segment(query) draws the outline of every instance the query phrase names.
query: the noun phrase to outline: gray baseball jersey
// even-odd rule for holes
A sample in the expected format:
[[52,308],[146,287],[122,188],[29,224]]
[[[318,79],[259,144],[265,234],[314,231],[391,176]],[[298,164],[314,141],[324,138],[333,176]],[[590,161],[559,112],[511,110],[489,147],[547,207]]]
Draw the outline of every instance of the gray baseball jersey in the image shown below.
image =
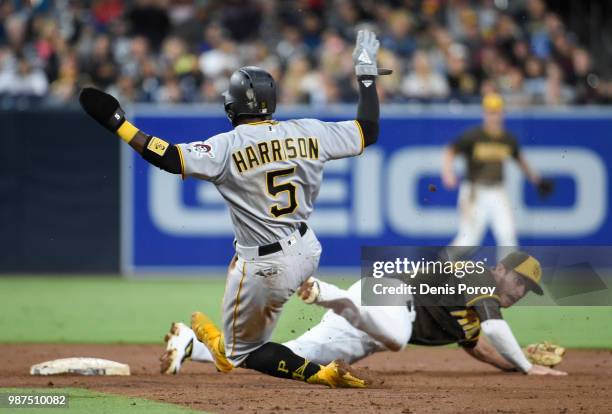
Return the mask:
[[297,228],[300,222],[307,221],[310,215],[322,181],[324,163],[329,160],[359,155],[364,149],[363,133],[357,121],[325,122],[314,119],[302,119],[285,121],[265,121],[239,125],[234,130],[214,136],[204,141],[178,145],[184,175],[213,182],[228,204],[237,242],[245,246],[254,246],[272,243],[289,235]]

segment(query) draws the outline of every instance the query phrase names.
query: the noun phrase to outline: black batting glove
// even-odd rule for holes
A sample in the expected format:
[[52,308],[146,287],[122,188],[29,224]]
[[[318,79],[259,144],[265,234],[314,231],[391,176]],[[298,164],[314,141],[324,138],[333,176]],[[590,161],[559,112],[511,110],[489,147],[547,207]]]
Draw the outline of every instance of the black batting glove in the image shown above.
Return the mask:
[[125,121],[125,114],[118,101],[111,95],[95,88],[89,87],[82,89],[79,96],[79,100],[80,104],[87,114],[112,133],[115,133]]

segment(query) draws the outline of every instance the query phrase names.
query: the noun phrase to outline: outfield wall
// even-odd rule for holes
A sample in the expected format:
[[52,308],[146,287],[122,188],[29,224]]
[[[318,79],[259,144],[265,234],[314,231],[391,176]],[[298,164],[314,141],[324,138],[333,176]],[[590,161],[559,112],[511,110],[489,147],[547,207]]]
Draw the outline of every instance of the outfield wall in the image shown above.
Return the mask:
[[[2,126],[2,150],[0,154],[0,273],[115,273],[182,272],[197,273],[203,270],[223,270],[232,253],[231,224],[224,206],[212,185],[191,179],[184,181],[153,168],[85,116],[80,109],[0,111]],[[441,189],[438,173],[442,146],[465,128],[478,122],[479,109],[460,107],[403,107],[384,107],[379,145],[367,149],[363,157],[327,163],[324,182],[311,223],[325,246],[321,264],[328,269],[357,267],[361,245],[409,244],[446,244],[456,231],[455,193]],[[600,108],[570,108],[556,112],[537,110],[509,114],[508,127],[518,135],[527,156],[537,170],[556,180],[558,190],[550,200],[542,202],[513,166],[508,169],[508,185],[514,202],[521,244],[575,244],[612,245],[612,219],[608,213],[610,202],[610,174],[612,166],[612,110]],[[135,106],[130,115],[141,128],[177,142],[202,139],[228,129],[229,124],[218,106],[195,107],[191,106],[165,107]],[[332,120],[353,118],[354,106],[319,109],[296,108],[280,113],[278,118],[311,117]],[[435,194],[427,190],[428,184],[438,185]],[[489,233],[484,243],[493,243]]]
[[[327,163],[325,171],[325,180],[310,223],[321,239],[324,249],[321,265],[327,268],[353,268],[359,265],[360,245],[444,245],[451,239],[456,231],[456,192],[443,190],[439,178],[442,147],[463,130],[478,123],[480,115],[478,108],[452,107],[435,108],[407,107],[383,107],[379,145],[369,148],[362,157]],[[542,201],[513,165],[507,169],[507,185],[513,201],[521,244],[557,245],[564,244],[612,245],[612,219],[608,213],[610,202],[610,175],[612,167],[612,111],[605,109],[570,108],[562,111],[537,110],[509,113],[507,127],[518,136],[527,158],[538,172],[556,181],[558,191],[548,200]],[[122,268],[125,273],[170,272],[195,272],[224,268],[233,254],[231,223],[222,200],[211,184],[193,179],[184,182],[149,165],[128,149],[123,149],[123,169]],[[179,142],[202,140],[228,129],[228,122],[218,109],[186,107],[162,108],[138,107],[134,109],[135,122],[145,131]],[[317,111],[299,108],[280,113],[278,118],[311,117],[329,120],[352,119],[355,107],[331,107]],[[438,191],[428,192],[428,184],[436,184]],[[488,233],[484,243],[490,244],[494,241]]]
[[1,138],[0,155],[0,273],[117,273],[119,269],[119,142],[84,115],[81,109],[69,110],[35,109],[0,111]]

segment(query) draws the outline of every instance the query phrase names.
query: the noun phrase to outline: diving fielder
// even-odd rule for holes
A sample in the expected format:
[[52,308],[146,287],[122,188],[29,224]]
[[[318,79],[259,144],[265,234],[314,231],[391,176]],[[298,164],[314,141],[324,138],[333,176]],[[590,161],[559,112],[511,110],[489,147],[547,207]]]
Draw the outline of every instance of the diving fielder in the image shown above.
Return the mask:
[[[543,293],[539,284],[541,277],[541,266],[535,258],[523,252],[512,252],[492,268],[477,277],[472,276],[459,279],[453,276],[446,278],[432,273],[422,280],[432,281],[437,280],[441,286],[457,285],[459,281],[472,287],[495,286],[494,295],[484,295],[458,292],[441,303],[439,295],[417,293],[408,300],[405,306],[361,306],[361,281],[357,281],[347,291],[311,277],[297,292],[306,303],[314,303],[329,309],[318,324],[296,339],[284,344],[293,351],[321,364],[340,358],[352,363],[376,352],[402,350],[408,343],[431,346],[457,343],[472,357],[506,371],[518,371],[531,375],[565,375],[567,373],[544,366],[532,364],[526,359],[509,326],[502,317],[501,308],[508,308],[531,291],[539,295]],[[197,340],[192,330],[182,323],[174,323],[166,337],[167,349],[161,359],[161,372],[169,374],[178,374],[183,362],[189,358],[196,361],[211,362],[212,357],[203,344]],[[413,285],[420,282],[418,276],[409,283]],[[403,282],[395,280],[397,288]]]
[[459,228],[456,236],[449,245],[456,246],[476,246],[480,244],[488,225],[491,225],[498,246],[517,246],[518,243],[511,204],[504,186],[503,166],[505,161],[511,158],[515,160],[529,181],[538,188],[539,195],[546,198],[553,190],[553,183],[549,180],[542,179],[532,170],[521,152],[516,137],[505,129],[503,116],[504,104],[501,96],[497,94],[488,94],[483,99],[484,118],[482,126],[468,130],[444,150],[441,179],[445,187],[451,189],[457,187],[458,181],[453,171],[453,161],[457,155],[465,156],[467,163],[467,175],[459,188],[458,204],[459,216]]
[[359,155],[368,146],[376,142],[379,130],[379,107],[375,81],[377,75],[391,72],[377,67],[376,60],[379,43],[372,31],[359,31],[353,56],[359,87],[359,100],[356,120],[328,123],[313,119],[304,119],[279,122],[271,119],[276,107],[276,86],[272,76],[258,67],[244,67],[233,73],[225,97],[225,112],[235,129],[201,141],[175,145],[164,139],[148,135],[128,122],[119,104],[112,96],[92,88],[85,88],[80,95],[81,105],[90,116],[123,139],[150,163],[170,173],[209,181],[214,184],[228,204],[234,228],[236,253],[229,267],[223,302],[223,334],[201,312],[192,314],[192,327],[198,339],[207,346],[219,371],[227,372],[236,367],[250,368],[269,375],[335,387],[365,387],[368,382],[344,362],[335,360],[323,366],[297,355],[289,347],[269,341],[285,302],[317,269],[322,248],[316,236],[306,223],[310,215],[321,184],[324,162]]

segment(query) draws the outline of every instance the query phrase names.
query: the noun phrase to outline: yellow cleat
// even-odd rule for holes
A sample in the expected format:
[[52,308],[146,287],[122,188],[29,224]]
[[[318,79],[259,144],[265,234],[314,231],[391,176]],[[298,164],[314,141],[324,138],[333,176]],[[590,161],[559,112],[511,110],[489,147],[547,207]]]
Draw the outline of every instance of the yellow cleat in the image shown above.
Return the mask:
[[325,385],[331,388],[366,388],[371,385],[372,381],[361,373],[358,375],[356,370],[348,364],[342,360],[335,360],[325,366],[322,366],[318,372],[307,379],[307,383]]
[[219,372],[227,373],[233,369],[233,366],[226,357],[225,353],[224,340],[223,335],[210,319],[203,312],[194,312],[192,315],[191,326],[196,336],[208,349],[211,353],[216,367]]

